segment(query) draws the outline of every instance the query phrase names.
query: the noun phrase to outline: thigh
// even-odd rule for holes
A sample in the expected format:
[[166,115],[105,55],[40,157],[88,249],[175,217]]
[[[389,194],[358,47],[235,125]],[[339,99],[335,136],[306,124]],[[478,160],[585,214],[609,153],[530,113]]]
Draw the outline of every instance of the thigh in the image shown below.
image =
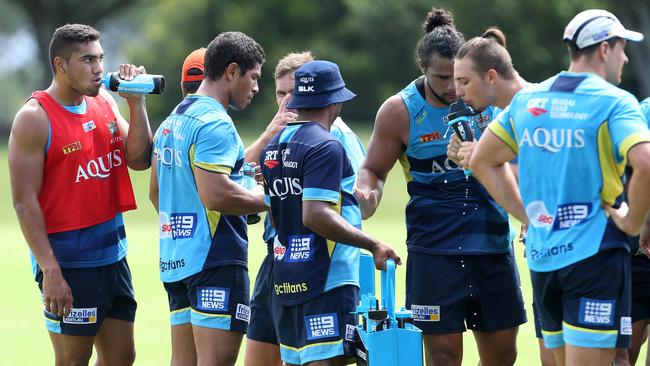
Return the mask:
[[406,307],[412,311],[415,325],[422,330],[424,334],[443,334],[460,333],[465,331],[465,320],[467,316],[467,306],[473,297],[473,285],[470,276],[464,269],[466,264],[462,256],[452,256],[432,255],[415,252],[408,252],[406,275]]
[[630,314],[630,302],[631,298],[630,289],[630,255],[622,249],[604,251],[568,267],[560,271],[563,290],[563,327],[565,342],[580,348],[629,348],[632,329]]
[[282,366],[282,362],[280,354],[280,349],[278,344],[273,344],[254,340],[250,338],[250,334],[248,334],[248,338],[246,342],[245,361],[244,366]]
[[197,365],[235,365],[243,337],[243,333],[220,329],[210,328],[199,326],[192,324],[193,336],[196,349],[197,361]]
[[187,279],[188,295],[191,306],[191,324],[195,326],[245,333],[250,319],[249,296],[249,284],[248,273],[245,267],[232,265],[207,269]]
[[562,324],[563,320],[563,294],[557,279],[556,272],[538,272],[532,271],[530,272],[534,298],[534,306],[537,313],[545,348],[550,349],[557,349],[564,347],[564,340]]
[[92,349],[95,338],[94,336],[81,336],[71,335],[49,332],[50,339],[54,349],[56,365],[87,364],[92,354]]
[[197,361],[196,347],[194,342],[193,329],[188,317],[188,319],[186,323],[176,325],[172,325],[171,330],[172,349],[171,364],[173,366],[196,365]]
[[95,339],[95,345],[98,355],[97,362],[97,366],[124,365],[132,365],[135,359],[135,350],[134,341],[133,322],[112,318],[106,318],[103,322]]
[[283,361],[290,364],[302,364],[330,359],[341,356],[353,357],[354,329],[357,323],[357,317],[352,314],[358,303],[358,287],[350,285],[346,285],[332,289],[302,304],[293,306],[284,306],[274,303],[274,319],[280,345],[280,353]]
[[516,339],[518,331],[518,327],[506,329],[486,333],[478,331],[473,332],[475,337],[482,366],[499,365],[514,365],[517,355]]
[[[504,330],[510,330],[504,333],[509,335],[514,328],[527,321],[526,312],[513,253],[509,252],[504,254],[465,256],[466,270],[471,274],[474,285],[473,299],[470,303],[467,319],[468,328],[485,333],[489,333]],[[513,337],[511,347],[515,347]]]

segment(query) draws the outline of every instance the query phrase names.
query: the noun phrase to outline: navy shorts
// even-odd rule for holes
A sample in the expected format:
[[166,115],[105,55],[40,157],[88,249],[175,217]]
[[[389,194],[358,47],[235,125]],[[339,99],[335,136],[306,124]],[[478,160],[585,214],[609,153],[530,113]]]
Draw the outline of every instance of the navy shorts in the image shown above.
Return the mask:
[[245,267],[236,265],[230,265],[210,268],[188,277],[180,281],[169,283],[164,283],[165,290],[167,291],[170,309],[170,321],[172,326],[180,325],[189,323],[199,326],[245,333],[250,319],[249,296],[249,285],[248,272]]
[[433,255],[410,251],[408,255],[406,273],[406,306],[413,312],[414,324],[426,334],[443,334],[464,332],[466,328],[483,332],[492,332],[515,327],[526,322],[526,313],[513,252],[493,255]]
[[[47,330],[54,333],[81,336],[95,336],[105,318],[114,318],[130,322],[134,322],[137,304],[134,298],[134,293],[131,281],[131,274],[126,258],[106,266],[87,268],[62,268],[62,274],[72,292],[73,300],[73,307],[69,315],[63,318],[44,310]],[[43,275],[39,267],[36,276],[39,288],[42,292]]]
[[643,255],[633,255],[631,259],[632,285],[631,289],[632,295],[631,314],[632,322],[646,319],[650,319],[650,259]]
[[541,324],[540,316],[535,303],[533,302],[532,306],[533,312],[533,316],[535,332],[536,338],[541,339],[543,338]]
[[357,323],[357,316],[350,313],[355,311],[358,301],[358,287],[351,285],[345,285],[330,290],[302,304],[291,306],[283,306],[276,302],[273,303],[274,309],[274,322],[280,346],[281,357],[284,362],[299,365],[319,360],[323,360],[339,356],[354,356],[354,345],[355,327]]
[[603,251],[564,268],[549,272],[531,272],[535,303],[540,316],[543,336],[546,348],[559,348],[568,343],[574,346],[589,348],[629,348],[632,330],[630,314],[630,289],[631,285],[630,272],[630,255],[625,249],[620,248]]
[[275,294],[273,293],[272,274],[274,260],[273,256],[267,255],[262,262],[255,281],[255,285],[252,297],[250,303],[251,315],[247,333],[247,338],[257,341],[274,344],[278,344],[277,338],[273,322],[272,313],[273,306],[271,301],[275,300]]

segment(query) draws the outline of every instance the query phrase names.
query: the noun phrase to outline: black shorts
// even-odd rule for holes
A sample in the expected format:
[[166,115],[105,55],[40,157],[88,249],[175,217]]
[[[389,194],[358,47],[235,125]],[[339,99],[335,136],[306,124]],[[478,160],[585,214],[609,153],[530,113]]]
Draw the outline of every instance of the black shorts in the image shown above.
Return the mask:
[[415,325],[422,330],[424,334],[443,334],[464,332],[466,328],[483,332],[491,332],[516,327],[526,322],[526,313],[513,253],[491,255],[433,255],[409,251],[407,260],[406,287],[406,306],[412,311]]
[[632,295],[631,314],[632,322],[646,319],[650,319],[650,259],[643,255],[633,255],[631,259],[632,285],[631,290]]
[[250,319],[249,296],[249,285],[248,272],[245,267],[236,265],[229,265],[210,268],[188,277],[180,281],[164,284],[168,297],[170,309],[170,321],[172,326],[190,323],[199,326],[245,333]]
[[630,314],[630,284],[630,256],[626,249],[619,248],[604,251],[558,270],[547,272],[539,272],[531,271],[531,280],[533,285],[534,301],[540,316],[543,336],[546,348],[559,348],[568,343],[574,346],[589,348],[629,348],[632,330]]
[[[134,293],[131,281],[131,274],[126,258],[106,266],[87,268],[61,268],[62,274],[72,292],[73,300],[73,307],[69,315],[63,318],[44,310],[47,331],[60,334],[83,336],[95,336],[105,318],[114,318],[130,322],[134,322],[137,304],[134,298]],[[43,279],[42,271],[38,267],[36,277],[40,291],[42,291]]]

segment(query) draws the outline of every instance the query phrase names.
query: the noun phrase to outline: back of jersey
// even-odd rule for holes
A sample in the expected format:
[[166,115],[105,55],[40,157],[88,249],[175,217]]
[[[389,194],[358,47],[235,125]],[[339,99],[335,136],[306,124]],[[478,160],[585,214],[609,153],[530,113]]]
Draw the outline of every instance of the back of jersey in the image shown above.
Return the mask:
[[600,202],[612,204],[623,191],[622,179],[629,149],[637,143],[649,140],[650,136],[643,120],[638,103],[632,95],[610,84],[595,74],[562,72],[540,84],[528,87],[517,94],[509,106],[489,128],[518,154],[519,170],[519,183],[525,209],[530,222],[526,250],[530,268],[535,271],[547,271],[559,269],[593,255],[602,250],[626,246],[625,237],[608,218]]

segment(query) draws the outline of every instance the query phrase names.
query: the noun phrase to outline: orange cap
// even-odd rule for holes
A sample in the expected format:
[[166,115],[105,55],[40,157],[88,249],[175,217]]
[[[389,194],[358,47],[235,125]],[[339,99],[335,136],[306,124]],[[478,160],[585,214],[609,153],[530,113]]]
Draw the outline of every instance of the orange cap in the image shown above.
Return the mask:
[[[204,78],[204,60],[206,49],[204,48],[200,48],[190,53],[185,60],[182,67],[181,82],[185,82],[202,81]],[[201,70],[201,74],[195,75],[189,75],[188,71],[193,68]]]

